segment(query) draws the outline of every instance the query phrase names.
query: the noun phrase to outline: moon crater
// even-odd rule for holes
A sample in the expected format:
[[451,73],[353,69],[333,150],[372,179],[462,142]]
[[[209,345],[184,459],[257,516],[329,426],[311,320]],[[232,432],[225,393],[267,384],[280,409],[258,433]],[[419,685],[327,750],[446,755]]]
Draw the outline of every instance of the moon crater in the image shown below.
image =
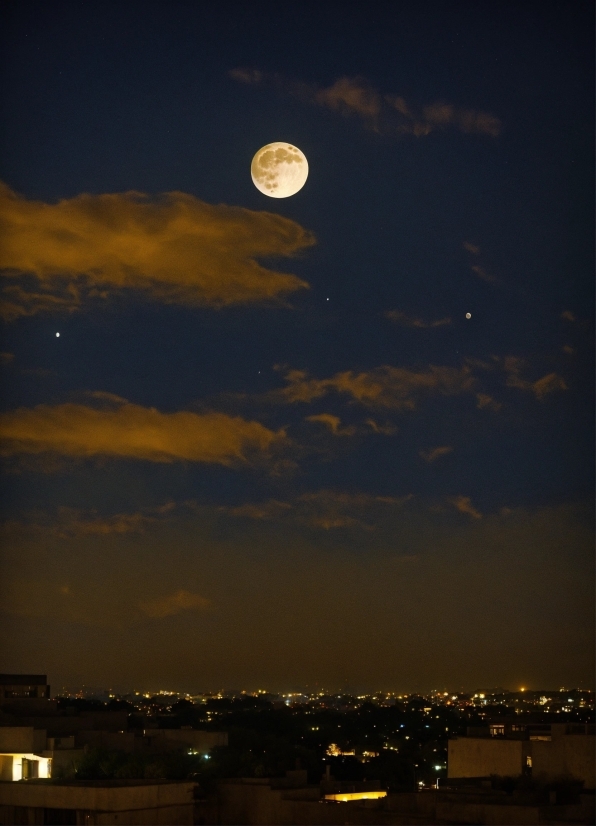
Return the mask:
[[303,187],[308,176],[308,162],[301,150],[291,144],[280,142],[275,142],[262,147],[253,157],[251,165],[251,176],[254,184],[260,192],[270,197],[283,198],[293,195]]

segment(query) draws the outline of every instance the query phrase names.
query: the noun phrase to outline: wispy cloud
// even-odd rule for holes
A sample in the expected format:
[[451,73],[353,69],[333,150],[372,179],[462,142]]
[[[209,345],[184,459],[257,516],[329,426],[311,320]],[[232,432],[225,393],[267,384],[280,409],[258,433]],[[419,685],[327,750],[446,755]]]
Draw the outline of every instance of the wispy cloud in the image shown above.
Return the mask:
[[426,321],[417,317],[411,317],[401,311],[395,310],[385,312],[386,317],[399,324],[406,327],[424,329],[435,328],[450,325],[452,321],[451,317],[446,317],[431,321]]
[[[477,263],[470,264],[471,271],[475,274],[475,276],[487,283],[496,286],[502,286],[501,280],[487,271],[485,267],[481,266]],[[478,245],[465,241],[463,243],[463,247],[473,258],[473,260],[477,259],[481,252],[480,248]]]
[[341,418],[331,414],[323,413],[306,417],[306,421],[320,423],[329,429],[334,436],[350,436],[356,434],[356,428],[352,426],[341,428]]
[[204,612],[213,609],[212,600],[183,588],[151,599],[144,600],[132,597],[129,588],[91,586],[87,583],[77,585],[63,579],[25,579],[21,577],[2,581],[1,611],[16,616],[80,624],[85,626],[107,629],[120,629],[131,626],[148,618],[161,619],[185,612]]
[[357,116],[368,128],[386,133],[422,137],[440,129],[453,128],[467,134],[478,134],[497,137],[502,127],[500,120],[490,113],[455,106],[445,102],[436,102],[417,108],[407,103],[403,97],[393,94],[382,93],[361,77],[340,77],[328,87],[288,79],[276,73],[268,73],[255,69],[239,67],[231,70],[228,74],[234,80],[249,85],[269,85],[281,92],[297,98],[306,103],[323,107],[347,115]]
[[387,496],[331,490],[321,490],[300,494],[288,502],[272,500],[261,503],[249,503],[231,508],[221,508],[232,516],[259,521],[290,520],[296,524],[327,531],[342,528],[356,528],[367,531],[374,530],[376,520],[383,514],[402,507],[413,498],[412,493],[402,497]]
[[380,424],[371,418],[369,418],[364,421],[375,433],[388,436],[393,435],[397,432],[398,428],[389,422],[385,422],[384,424]]
[[153,299],[169,303],[218,306],[277,300],[297,290],[308,288],[308,284],[298,277],[259,265],[259,257],[290,257],[315,243],[314,236],[295,222],[280,215],[224,205],[211,205],[183,192],[169,192],[155,198],[136,192],[94,195],[84,194],[52,204],[27,200],[0,183],[0,215],[3,225],[3,241],[0,253],[0,270],[6,282],[0,314],[7,320],[46,311],[74,311],[87,299],[103,298],[117,290],[139,290]]
[[564,379],[556,373],[552,372],[544,376],[531,384],[531,389],[539,400],[543,400],[548,395],[554,392],[569,389]]
[[460,369],[431,365],[424,370],[417,371],[399,367],[383,366],[359,373],[349,370],[325,379],[312,378],[305,370],[290,370],[284,376],[288,386],[278,391],[273,391],[272,398],[291,403],[308,403],[332,393],[347,395],[354,401],[366,406],[399,410],[404,409],[415,409],[420,398],[430,394],[452,395],[471,391],[475,380],[467,365]]
[[561,313],[561,318],[570,322],[574,323],[577,319],[575,315],[572,311],[568,310],[566,310]]
[[426,451],[423,450],[418,453],[427,463],[432,463],[442,456],[444,456],[454,451],[452,446],[440,446]]
[[468,515],[474,519],[481,519],[482,515],[472,504],[470,497],[461,495],[452,497],[448,500],[460,513]]
[[477,276],[477,277],[486,282],[492,284],[500,284],[499,279],[485,271],[482,267],[476,265],[472,265],[471,269]]
[[187,611],[203,611],[208,610],[211,606],[211,601],[200,595],[181,589],[169,595],[164,596],[145,602],[139,603],[139,609],[148,617],[161,619]]
[[158,507],[130,513],[120,513],[108,515],[99,514],[96,510],[85,511],[68,507],[59,507],[56,512],[46,513],[35,512],[29,514],[21,521],[13,520],[3,523],[0,527],[3,535],[8,537],[17,534],[32,533],[57,536],[62,539],[74,538],[84,536],[104,536],[118,534],[142,533],[175,510],[177,506],[173,501]]
[[0,437],[3,441],[2,454],[6,456],[49,453],[78,458],[101,456],[134,459],[165,463],[183,460],[231,466],[238,463],[247,463],[253,456],[266,455],[273,445],[285,439],[285,431],[273,432],[258,422],[215,412],[199,414],[188,412],[163,413],[153,408],[147,408],[120,400],[105,408],[79,404],[41,405],[0,414]]
[[552,372],[533,382],[527,380],[521,377],[521,373],[522,369],[525,365],[525,361],[517,357],[509,356],[502,360],[502,365],[506,375],[506,386],[513,387],[525,391],[532,392],[538,400],[542,401],[547,396],[554,392],[568,389],[566,382],[559,374]]
[[497,412],[502,408],[502,404],[494,399],[493,397],[488,394],[484,393],[476,393],[477,403],[477,409],[488,409]]
[[13,362],[14,358],[14,354],[9,352],[0,352],[0,365],[5,366]]
[[266,521],[277,518],[286,514],[293,506],[288,503],[272,499],[265,502],[259,503],[247,503],[230,508],[222,506],[220,509],[229,513],[235,517]]

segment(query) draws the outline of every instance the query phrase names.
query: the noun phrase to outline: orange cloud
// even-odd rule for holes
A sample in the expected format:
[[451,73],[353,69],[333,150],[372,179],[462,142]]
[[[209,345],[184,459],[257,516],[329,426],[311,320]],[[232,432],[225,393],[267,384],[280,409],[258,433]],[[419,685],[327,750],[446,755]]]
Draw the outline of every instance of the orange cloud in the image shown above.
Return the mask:
[[484,269],[479,266],[474,265],[471,268],[474,273],[482,280],[488,283],[493,284],[499,284],[499,279],[494,276],[487,273]]
[[490,135],[494,137],[498,136],[501,130],[501,124],[499,119],[489,113],[456,107],[450,104],[436,103],[423,107],[423,122],[428,125],[437,128],[449,126],[454,126],[464,133],[474,133]]
[[540,379],[531,384],[531,389],[539,400],[544,399],[549,394],[558,390],[567,390],[568,386],[562,377],[553,372],[544,376]]
[[385,313],[386,317],[404,326],[423,329],[441,327],[452,323],[452,319],[448,317],[428,322],[416,317],[410,317],[401,311],[393,310]]
[[341,428],[341,419],[338,417],[331,414],[324,413],[306,417],[306,421],[314,422],[318,422],[328,427],[332,434],[338,436],[349,435],[347,436],[353,435],[356,431],[355,427],[349,427]]
[[247,68],[235,68],[227,73],[232,79],[248,85],[268,84],[273,86],[283,93],[291,95],[305,102],[323,107],[345,114],[359,116],[370,129],[398,134],[407,134],[417,137],[425,136],[436,130],[451,127],[465,133],[483,134],[495,137],[501,132],[501,123],[497,117],[485,112],[472,110],[438,102],[425,106],[417,113],[402,97],[391,94],[382,94],[361,77],[341,77],[328,87],[289,80],[278,74]]
[[476,393],[477,403],[477,409],[490,409],[497,412],[502,408],[502,404],[498,402],[489,395],[484,393]]
[[449,446],[441,446],[431,450],[425,451],[420,451],[419,454],[426,462],[431,463],[435,461],[438,458],[453,452],[453,447]]
[[146,408],[127,402],[119,402],[106,409],[70,403],[53,406],[45,405],[0,414],[0,437],[3,441],[2,454],[6,456],[50,453],[79,458],[102,456],[136,459],[165,463],[182,460],[219,464],[227,466],[246,461],[254,454],[266,454],[273,444],[286,438],[284,431],[273,432],[257,422],[216,412],[197,414],[189,412],[163,413],[153,408]]
[[475,519],[481,519],[482,515],[478,510],[473,507],[470,497],[460,496],[450,498],[449,501],[460,513],[468,515]]
[[0,352],[0,365],[4,366],[10,364],[14,359],[14,354],[7,352]]
[[318,90],[314,96],[315,102],[331,109],[350,114],[356,114],[366,120],[375,121],[379,116],[383,102],[380,94],[370,86],[361,78],[352,78],[342,77],[329,87]]
[[476,255],[480,254],[480,247],[476,245],[469,242],[465,242],[464,241],[463,246],[466,250],[472,254]]
[[256,69],[236,68],[229,71],[228,74],[233,79],[246,84],[257,84],[261,82],[264,76],[262,72]]
[[364,422],[370,426],[373,431],[378,434],[387,435],[392,435],[396,433],[398,428],[386,422],[383,426],[374,420],[369,418]]
[[139,603],[139,609],[150,618],[163,618],[178,614],[184,611],[203,611],[211,608],[211,601],[197,594],[192,593],[184,589],[182,589],[172,594],[151,601]]
[[367,406],[394,409],[415,409],[418,400],[421,396],[435,393],[450,395],[470,391],[474,383],[474,379],[469,368],[465,366],[460,369],[430,365],[425,371],[416,371],[388,366],[383,366],[367,372],[345,371],[327,379],[311,379],[306,371],[290,370],[285,376],[288,386],[279,391],[274,391],[276,398],[280,398],[289,403],[302,402],[306,403],[325,396],[331,392],[348,395],[355,401]]
[[568,387],[564,379],[556,373],[552,372],[533,382],[526,380],[521,377],[521,370],[524,365],[524,360],[513,356],[503,359],[503,367],[507,377],[506,382],[507,386],[517,388],[521,390],[533,392],[537,399],[542,401],[546,396],[553,392],[560,390],[567,390]]
[[575,315],[572,311],[568,310],[566,310],[562,312],[561,317],[563,319],[571,322],[575,322],[577,319]]
[[104,298],[115,291],[127,289],[141,290],[153,298],[168,303],[220,306],[278,299],[296,290],[308,288],[308,284],[295,276],[261,266],[256,260],[263,257],[290,256],[315,243],[314,236],[295,222],[280,215],[224,205],[211,205],[183,192],[169,192],[155,198],[136,192],[97,195],[83,194],[51,204],[27,200],[0,183],[0,216],[3,226],[3,242],[0,253],[0,270],[9,283],[3,289],[4,300],[0,312],[7,320],[44,311],[77,309],[85,298]]

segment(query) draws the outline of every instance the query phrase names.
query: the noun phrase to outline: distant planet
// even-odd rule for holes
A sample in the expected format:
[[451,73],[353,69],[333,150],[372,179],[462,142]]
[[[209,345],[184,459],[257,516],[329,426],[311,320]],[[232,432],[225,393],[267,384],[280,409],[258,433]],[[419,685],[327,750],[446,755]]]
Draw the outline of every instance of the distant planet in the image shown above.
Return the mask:
[[251,176],[254,184],[260,192],[270,197],[279,198],[285,198],[293,195],[299,191],[304,185],[308,176],[308,164],[305,155],[296,147],[288,143],[280,142],[275,142],[262,147],[254,156],[251,165]]
[[472,316],[471,317],[471,313],[467,312],[465,317],[469,320]]

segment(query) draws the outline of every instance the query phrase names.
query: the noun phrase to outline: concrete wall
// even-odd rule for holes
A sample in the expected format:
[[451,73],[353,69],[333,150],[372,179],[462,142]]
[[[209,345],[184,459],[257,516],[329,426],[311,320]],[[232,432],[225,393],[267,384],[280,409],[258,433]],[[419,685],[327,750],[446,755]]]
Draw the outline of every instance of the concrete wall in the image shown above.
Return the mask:
[[43,753],[43,757],[47,757],[52,760],[51,769],[51,774],[53,778],[60,778],[62,772],[70,776],[74,769],[76,761],[80,760],[85,753],[83,749],[71,748],[73,749],[66,749],[48,750]]
[[31,781],[26,783],[0,783],[0,804],[4,805],[96,811],[128,811],[173,806],[188,806],[192,809],[195,784],[190,782],[172,783],[149,783],[141,781],[134,784],[85,785],[81,783],[63,784],[48,783]]
[[596,772],[595,757],[596,738],[592,735],[570,734],[554,738],[551,742],[543,741],[532,741],[532,772],[534,776],[544,775],[548,778],[555,778],[563,776],[571,776],[584,781],[585,789],[594,789]]
[[511,740],[491,738],[474,738],[466,737],[449,740],[448,745],[448,778],[477,777],[487,777],[493,774],[504,776],[520,776],[526,764],[526,755],[530,753],[530,742],[521,740]]
[[42,751],[46,748],[46,731],[27,726],[4,726],[0,728],[0,753],[34,753]]
[[[129,826],[191,826],[193,822],[193,814],[192,807],[188,805],[182,806],[168,806],[156,808],[120,811],[90,812],[86,810],[74,810],[66,812],[69,821],[87,826],[94,826],[98,824]],[[46,821],[46,809],[38,807],[29,807],[7,806],[0,805],[0,825],[5,826],[12,826],[16,823],[24,823],[42,826]],[[53,811],[53,817],[64,815],[64,810]],[[64,822],[62,819],[58,820],[52,822]]]
[[267,824],[282,823],[280,806],[282,791],[271,791],[268,779],[256,779],[255,782],[238,781],[224,782],[218,787],[218,797],[219,823],[224,824]]
[[[588,824],[593,822],[593,798],[591,810],[582,804],[571,806],[546,806],[516,804],[503,794],[487,795],[446,792],[431,792],[392,794],[383,800],[341,803],[321,803],[316,799],[317,789],[313,787],[290,792],[271,789],[266,780],[254,783],[239,781],[226,781],[220,785],[218,798],[199,802],[195,809],[195,824],[242,824],[246,826],[290,826],[297,823],[306,826],[341,826],[346,823],[361,826],[438,826],[442,824],[469,824],[473,826],[523,826],[535,824],[573,823]],[[298,797],[302,792],[304,799]]]
[[86,821],[90,824],[108,824],[112,826],[119,823],[123,826],[144,826],[148,824],[164,826],[193,826],[193,805],[186,805],[182,806],[167,806],[150,809],[145,809],[117,812],[98,812],[92,820]]

